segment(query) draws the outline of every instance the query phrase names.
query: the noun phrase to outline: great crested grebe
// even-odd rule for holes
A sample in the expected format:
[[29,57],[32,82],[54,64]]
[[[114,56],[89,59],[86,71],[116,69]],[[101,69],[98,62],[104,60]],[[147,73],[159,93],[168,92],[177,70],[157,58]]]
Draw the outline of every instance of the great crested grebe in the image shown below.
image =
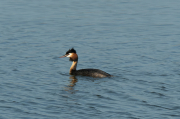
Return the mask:
[[109,77],[113,76],[101,70],[97,69],[84,69],[76,70],[78,59],[78,55],[77,55],[75,50],[73,49],[74,48],[70,49],[66,52],[67,53],[59,58],[67,57],[71,58],[69,60],[73,62],[70,68],[69,74],[70,73],[72,75],[78,75],[89,76],[99,78],[97,77],[101,78],[105,77]]

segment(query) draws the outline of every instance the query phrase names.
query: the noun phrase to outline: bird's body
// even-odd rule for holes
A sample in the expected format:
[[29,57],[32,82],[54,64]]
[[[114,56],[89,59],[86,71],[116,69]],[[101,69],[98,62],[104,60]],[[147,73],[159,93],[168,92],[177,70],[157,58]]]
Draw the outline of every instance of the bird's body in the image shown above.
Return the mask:
[[72,75],[80,75],[84,76],[97,77],[101,78],[105,77],[109,77],[113,76],[101,70],[97,69],[84,69],[76,70],[78,59],[78,55],[77,55],[75,50],[73,48],[69,50],[68,50],[65,55],[60,57],[60,58],[65,57],[69,57],[71,62],[72,61],[73,61],[72,65],[71,65],[69,73]]
[[74,75],[79,75],[86,76],[97,77],[101,78],[106,77],[110,77],[111,75],[101,70],[97,69],[79,69],[81,70],[71,71],[73,72],[70,74]]

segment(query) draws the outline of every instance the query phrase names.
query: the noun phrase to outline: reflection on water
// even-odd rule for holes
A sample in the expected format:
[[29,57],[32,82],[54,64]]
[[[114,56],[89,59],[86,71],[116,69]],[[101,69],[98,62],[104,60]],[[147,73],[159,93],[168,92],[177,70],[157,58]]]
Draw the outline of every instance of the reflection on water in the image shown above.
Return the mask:
[[77,76],[71,76],[68,78],[72,80],[71,81],[69,87],[74,87],[76,83],[78,80],[76,77]]
[[66,88],[65,86],[65,91],[67,91],[71,93],[75,93],[74,86],[77,84],[75,83],[79,80],[75,77],[77,76],[71,76],[69,77],[70,81],[70,83]]

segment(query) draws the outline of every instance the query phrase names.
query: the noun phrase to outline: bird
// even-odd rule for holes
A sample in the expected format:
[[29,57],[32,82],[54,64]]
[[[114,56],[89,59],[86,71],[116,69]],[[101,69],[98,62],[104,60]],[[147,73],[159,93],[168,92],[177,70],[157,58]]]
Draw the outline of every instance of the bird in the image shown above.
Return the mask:
[[78,61],[78,56],[75,49],[73,48],[71,49],[69,49],[66,53],[66,54],[58,58],[70,57],[69,58],[69,60],[72,61],[72,64],[70,68],[69,73],[71,75],[75,75],[75,76],[77,75],[88,76],[96,78],[100,78],[109,77],[113,76],[99,69],[84,69],[76,70]]

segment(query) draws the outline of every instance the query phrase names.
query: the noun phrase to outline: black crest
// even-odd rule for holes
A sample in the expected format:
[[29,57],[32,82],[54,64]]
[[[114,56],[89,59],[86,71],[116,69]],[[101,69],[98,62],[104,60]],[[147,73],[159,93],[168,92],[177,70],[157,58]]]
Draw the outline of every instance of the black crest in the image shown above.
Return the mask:
[[70,49],[65,53],[67,54],[72,53],[76,53],[76,49],[75,51],[73,47],[72,49]]

